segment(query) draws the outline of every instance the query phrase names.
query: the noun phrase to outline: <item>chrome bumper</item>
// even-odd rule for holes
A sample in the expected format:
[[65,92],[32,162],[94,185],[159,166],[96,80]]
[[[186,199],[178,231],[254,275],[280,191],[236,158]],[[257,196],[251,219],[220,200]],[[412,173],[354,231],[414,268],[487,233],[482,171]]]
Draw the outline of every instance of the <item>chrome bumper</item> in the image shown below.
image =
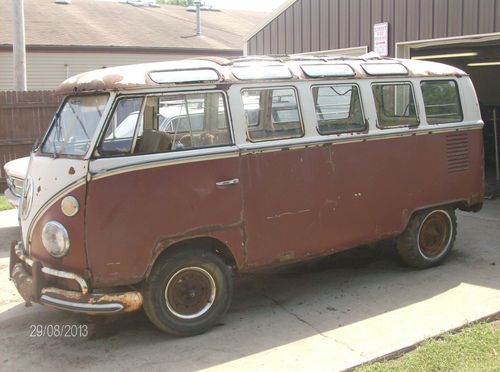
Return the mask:
[[[13,280],[16,287],[28,306],[35,302],[56,308],[76,312],[90,314],[101,314],[127,312],[133,311],[139,309],[142,305],[142,296],[139,292],[135,291],[115,293],[89,293],[88,285],[84,278],[75,274],[53,269],[47,267],[43,267],[40,262],[32,260],[24,255],[21,241],[12,243],[10,258],[10,278]],[[51,275],[56,277],[74,280],[80,285],[80,292],[61,289],[53,287],[45,287],[44,274]],[[25,265],[31,266],[31,274],[25,269]]]

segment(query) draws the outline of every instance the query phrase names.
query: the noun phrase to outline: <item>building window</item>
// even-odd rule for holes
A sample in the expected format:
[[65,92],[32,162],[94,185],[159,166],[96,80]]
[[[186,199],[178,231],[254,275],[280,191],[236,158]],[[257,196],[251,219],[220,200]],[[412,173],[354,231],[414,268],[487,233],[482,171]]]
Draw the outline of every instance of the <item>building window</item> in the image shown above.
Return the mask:
[[318,123],[318,130],[320,134],[329,134],[347,132],[358,132],[366,129],[365,122],[363,116],[358,85],[351,84],[343,84],[341,85],[317,86],[312,88],[316,114]]
[[259,141],[294,138],[303,136],[304,132],[300,115],[297,96],[295,89],[291,88],[274,88],[270,89],[262,89],[242,90],[242,96],[247,128],[247,135],[249,140],[253,142]]
[[421,86],[425,109],[428,124],[439,124],[462,121],[463,117],[459,98],[458,89],[456,82],[452,80],[442,81],[437,81],[422,81]]
[[407,83],[385,83],[383,84],[373,84],[372,86],[377,112],[378,122],[378,126],[382,128],[417,126],[419,122],[417,114],[413,91],[411,84]]

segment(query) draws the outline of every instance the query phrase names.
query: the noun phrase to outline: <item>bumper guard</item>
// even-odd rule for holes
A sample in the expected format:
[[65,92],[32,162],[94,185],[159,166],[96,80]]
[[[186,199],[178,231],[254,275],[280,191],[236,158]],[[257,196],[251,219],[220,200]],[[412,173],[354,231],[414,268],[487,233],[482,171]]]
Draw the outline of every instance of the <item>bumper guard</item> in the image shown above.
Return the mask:
[[[126,312],[130,312],[139,309],[142,305],[143,300],[140,292],[134,291],[115,293],[89,293],[89,289],[87,283],[84,278],[75,274],[45,267],[38,261],[28,258],[23,252],[22,242],[13,242],[11,247],[10,258],[10,276],[19,292],[25,301],[27,306],[31,306],[31,302],[36,302],[45,305],[64,310],[88,314],[104,314]],[[56,277],[74,280],[79,284],[81,290],[80,292],[61,289],[53,287],[45,287],[45,280],[43,274],[51,275]],[[24,264],[31,266],[32,270],[31,276],[25,268]]]

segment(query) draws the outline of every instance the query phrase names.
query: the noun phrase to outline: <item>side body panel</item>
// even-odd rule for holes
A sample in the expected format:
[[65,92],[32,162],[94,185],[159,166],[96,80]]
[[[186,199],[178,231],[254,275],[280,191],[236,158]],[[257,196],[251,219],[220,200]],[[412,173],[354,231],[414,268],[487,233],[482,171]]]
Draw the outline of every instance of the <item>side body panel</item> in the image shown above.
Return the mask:
[[[238,184],[222,187],[215,186],[218,182],[239,177],[240,159],[236,152],[233,156],[214,160],[197,160],[176,164],[165,162],[154,165],[145,165],[143,169],[131,169],[108,174],[105,172],[90,181],[88,191],[86,225],[87,249],[94,287],[133,284],[142,280],[149,266],[163,249],[177,241],[195,237],[215,237],[231,249],[238,265],[242,265],[244,255],[243,248],[244,235],[241,211],[241,186]],[[93,166],[97,167],[100,160],[95,160]]]
[[480,129],[402,136],[385,139],[379,137],[357,142],[336,143],[326,146],[272,152],[245,156],[244,181],[245,216],[248,240],[248,268],[301,259],[305,257],[330,253],[366,243],[397,236],[403,231],[411,215],[417,210],[439,205],[453,204],[465,207],[481,203],[483,194],[483,165],[482,134]]

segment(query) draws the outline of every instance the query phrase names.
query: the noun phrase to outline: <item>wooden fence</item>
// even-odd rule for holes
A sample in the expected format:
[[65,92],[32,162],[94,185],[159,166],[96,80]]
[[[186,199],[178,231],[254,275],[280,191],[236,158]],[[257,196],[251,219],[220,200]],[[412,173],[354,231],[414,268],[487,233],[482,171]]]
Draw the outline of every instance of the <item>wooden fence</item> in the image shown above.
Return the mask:
[[4,191],[5,183],[4,164],[11,160],[29,155],[33,144],[46,130],[60,102],[60,98],[56,96],[53,91],[30,91],[26,92],[0,91],[0,183],[2,187],[0,193]]

